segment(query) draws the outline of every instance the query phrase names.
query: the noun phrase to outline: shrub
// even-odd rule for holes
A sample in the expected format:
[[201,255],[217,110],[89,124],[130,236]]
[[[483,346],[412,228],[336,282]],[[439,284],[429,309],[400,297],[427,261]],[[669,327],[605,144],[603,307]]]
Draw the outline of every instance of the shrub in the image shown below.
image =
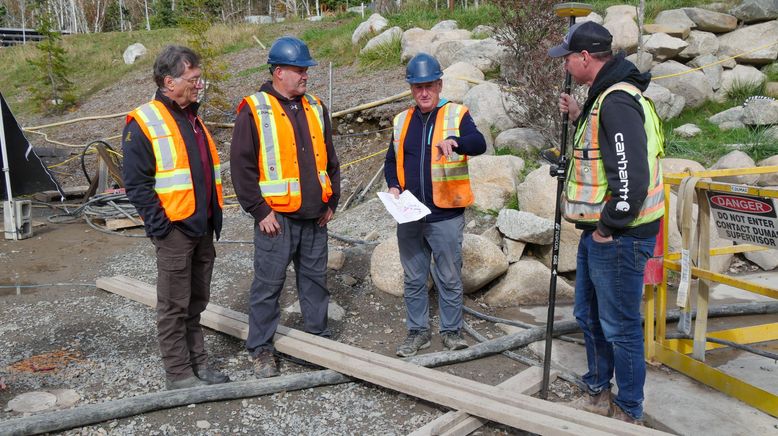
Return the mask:
[[35,73],[35,82],[30,88],[33,98],[43,111],[60,113],[77,103],[72,81],[69,79],[70,69],[67,64],[66,51],[62,45],[61,34],[53,29],[53,21],[50,14],[42,8],[37,30],[44,38],[36,45],[37,57],[28,61]]

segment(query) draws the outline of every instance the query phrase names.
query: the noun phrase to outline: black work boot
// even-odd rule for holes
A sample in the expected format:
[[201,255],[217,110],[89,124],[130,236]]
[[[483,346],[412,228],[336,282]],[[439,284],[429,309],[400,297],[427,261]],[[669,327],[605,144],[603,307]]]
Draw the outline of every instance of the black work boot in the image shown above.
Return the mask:
[[264,378],[275,377],[281,374],[278,367],[278,361],[272,350],[267,349],[262,351],[253,359],[253,367],[256,378]]
[[431,338],[430,330],[411,330],[403,343],[398,347],[396,352],[399,357],[408,357],[416,355],[419,350],[428,348],[431,344],[430,340]]
[[229,376],[215,370],[211,369],[205,365],[198,366],[193,366],[193,370],[196,376],[209,384],[219,384],[229,382],[230,380]]

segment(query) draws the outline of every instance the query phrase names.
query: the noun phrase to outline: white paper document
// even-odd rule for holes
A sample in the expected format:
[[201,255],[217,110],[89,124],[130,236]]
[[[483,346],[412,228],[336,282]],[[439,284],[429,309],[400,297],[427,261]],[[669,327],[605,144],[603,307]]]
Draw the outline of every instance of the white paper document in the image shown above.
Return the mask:
[[393,195],[387,192],[379,192],[378,196],[387,210],[399,224],[416,221],[431,213],[430,209],[422,203],[409,191],[403,191],[396,200]]

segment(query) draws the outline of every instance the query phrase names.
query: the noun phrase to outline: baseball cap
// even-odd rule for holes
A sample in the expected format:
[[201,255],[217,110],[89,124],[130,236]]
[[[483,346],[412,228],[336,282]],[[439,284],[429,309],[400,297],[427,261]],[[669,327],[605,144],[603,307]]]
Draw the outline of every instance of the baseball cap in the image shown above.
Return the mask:
[[612,35],[606,28],[601,25],[591,21],[581,22],[571,26],[562,43],[551,48],[548,52],[549,57],[562,57],[574,52],[580,52],[585,50],[591,53],[607,52],[611,50]]

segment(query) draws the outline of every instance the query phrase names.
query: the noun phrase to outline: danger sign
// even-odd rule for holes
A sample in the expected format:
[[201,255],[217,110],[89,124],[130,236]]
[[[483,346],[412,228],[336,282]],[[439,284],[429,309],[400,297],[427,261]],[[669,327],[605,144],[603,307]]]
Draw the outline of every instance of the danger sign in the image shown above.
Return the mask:
[[711,216],[715,223],[718,235],[722,238],[735,241],[739,243],[760,245],[774,248],[778,248],[778,220],[773,199],[748,196],[744,195],[708,191],[707,195],[711,211]]

